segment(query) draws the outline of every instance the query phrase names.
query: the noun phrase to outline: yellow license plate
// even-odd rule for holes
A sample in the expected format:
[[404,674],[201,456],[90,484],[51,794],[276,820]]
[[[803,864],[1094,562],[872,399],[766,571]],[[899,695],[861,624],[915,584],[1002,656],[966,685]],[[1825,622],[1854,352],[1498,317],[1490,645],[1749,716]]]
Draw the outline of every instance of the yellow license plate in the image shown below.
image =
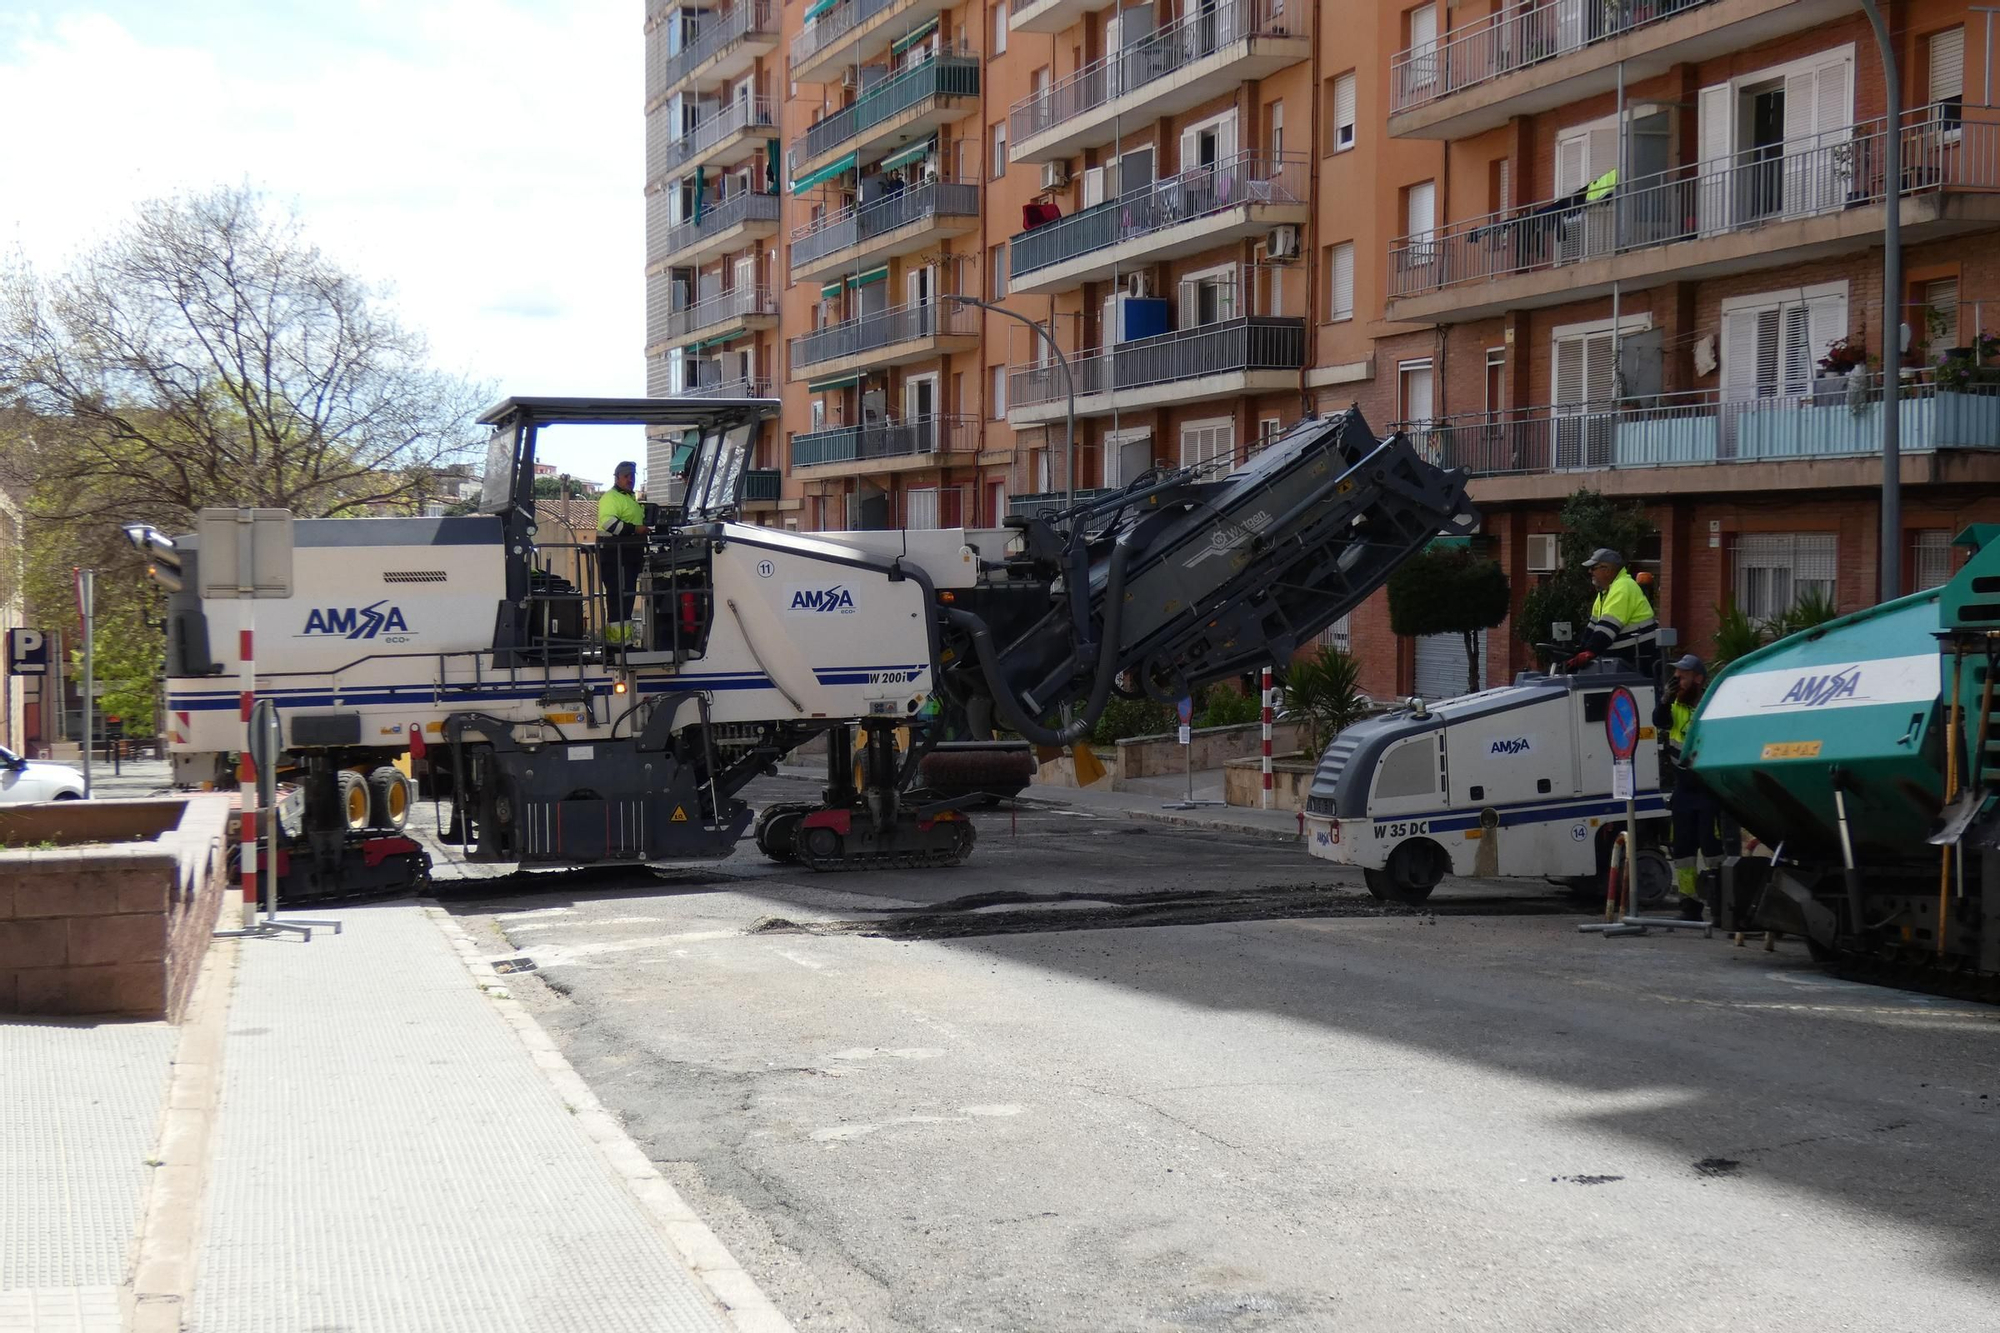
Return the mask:
[[1770,760],[1817,758],[1821,755],[1822,742],[1818,740],[1769,743],[1762,748],[1762,759]]

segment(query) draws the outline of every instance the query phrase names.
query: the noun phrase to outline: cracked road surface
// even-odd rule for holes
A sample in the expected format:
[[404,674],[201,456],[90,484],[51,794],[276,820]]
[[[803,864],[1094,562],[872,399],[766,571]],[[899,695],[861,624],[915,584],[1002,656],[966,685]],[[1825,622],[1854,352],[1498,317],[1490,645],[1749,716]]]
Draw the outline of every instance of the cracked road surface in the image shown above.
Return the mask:
[[[1771,954],[1693,935],[1614,940],[1576,934],[1564,903],[1529,886],[1448,882],[1433,913],[1381,912],[1352,880],[1285,844],[1043,811],[985,813],[973,862],[958,870],[826,876],[765,863],[748,846],[720,865],[469,884],[442,894],[492,958],[529,959],[511,980],[601,1097],[801,1330],[1634,1330],[1906,1330],[1999,1327],[2000,1010],[1829,979],[1790,944]],[[772,779],[752,790],[761,799],[797,799],[804,784]]]

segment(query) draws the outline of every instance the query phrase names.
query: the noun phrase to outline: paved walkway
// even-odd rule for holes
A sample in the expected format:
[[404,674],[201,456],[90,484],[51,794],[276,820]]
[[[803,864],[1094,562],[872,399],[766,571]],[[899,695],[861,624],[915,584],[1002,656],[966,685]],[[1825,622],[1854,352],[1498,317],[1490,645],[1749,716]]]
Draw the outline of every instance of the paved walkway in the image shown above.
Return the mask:
[[565,1066],[550,1050],[532,1055],[422,906],[403,903],[310,913],[343,921],[344,935],[317,933],[310,942],[253,941],[242,949],[232,1009],[190,1329],[203,1333],[568,1333],[659,1333],[737,1328],[667,1240],[665,1230],[592,1141],[585,1114],[538,1066]]
[[116,1333],[120,1326],[119,1289],[128,1276],[129,1251],[140,1217],[177,1032],[165,1023],[0,1020],[0,1333]]

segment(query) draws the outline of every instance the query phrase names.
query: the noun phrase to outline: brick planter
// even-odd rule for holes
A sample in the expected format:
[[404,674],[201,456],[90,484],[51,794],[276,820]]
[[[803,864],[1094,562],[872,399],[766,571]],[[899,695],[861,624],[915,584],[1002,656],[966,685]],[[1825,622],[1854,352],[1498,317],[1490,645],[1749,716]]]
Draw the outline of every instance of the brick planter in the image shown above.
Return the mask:
[[183,800],[66,802],[12,807],[0,812],[0,1013],[59,1015],[100,1014],[178,1020],[219,914],[225,887],[225,833],[233,802],[210,795]]

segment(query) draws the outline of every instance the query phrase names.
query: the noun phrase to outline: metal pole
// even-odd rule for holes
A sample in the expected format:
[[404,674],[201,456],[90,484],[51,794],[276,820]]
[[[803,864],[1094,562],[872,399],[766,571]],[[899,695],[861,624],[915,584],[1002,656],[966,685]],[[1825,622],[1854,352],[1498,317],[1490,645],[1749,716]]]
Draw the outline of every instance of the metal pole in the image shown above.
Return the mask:
[[82,767],[86,799],[94,794],[92,783],[92,755],[94,736],[94,570],[84,569],[79,574],[80,605],[84,637],[84,675],[82,693]]
[[2000,9],[1983,6],[1968,6],[1968,12],[1982,13],[1985,17],[1984,40],[1982,106],[1992,106],[1992,83],[1993,17]]
[[1901,156],[1900,130],[1901,102],[1898,71],[1893,42],[1877,0],[1861,0],[1873,32],[1882,64],[1885,95],[1883,316],[1883,471],[1878,593],[1880,601],[1899,596],[1903,588],[1901,566],[1900,425],[1899,415],[1902,313],[1902,274],[1900,226]]
[[1068,361],[1057,343],[1052,331],[1020,313],[981,299],[960,294],[942,294],[943,299],[976,307],[1011,318],[1025,325],[1039,337],[1047,342],[1059,365],[1065,382],[1066,400],[1067,470],[1066,505],[1073,505],[1075,493],[1075,397],[1073,379]]
[[1261,669],[1261,763],[1262,793],[1261,808],[1268,810],[1271,804],[1273,787],[1273,705],[1272,672],[1268,665]]

